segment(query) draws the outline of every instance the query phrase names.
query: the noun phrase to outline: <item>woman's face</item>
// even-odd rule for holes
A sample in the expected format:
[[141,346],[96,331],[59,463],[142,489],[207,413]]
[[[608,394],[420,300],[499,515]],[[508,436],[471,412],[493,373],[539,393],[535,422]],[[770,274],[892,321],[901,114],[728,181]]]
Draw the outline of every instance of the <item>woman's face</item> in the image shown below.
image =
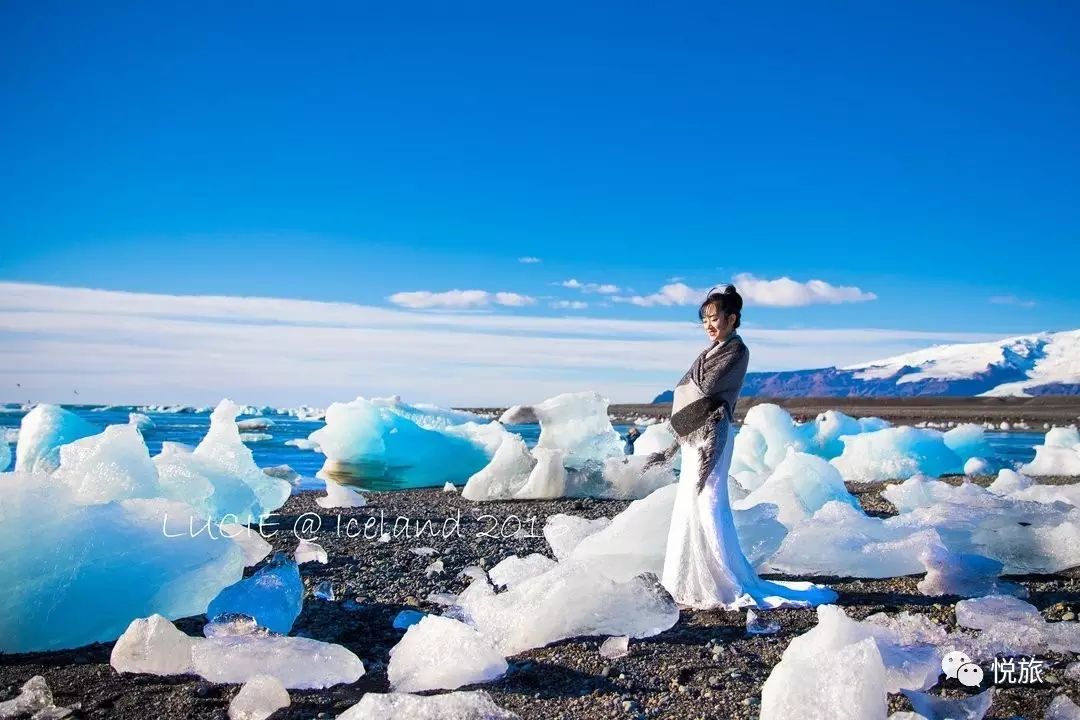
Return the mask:
[[702,321],[704,329],[711,342],[726,337],[729,333],[734,320],[734,315],[729,315],[721,311],[716,304],[711,304],[706,309]]

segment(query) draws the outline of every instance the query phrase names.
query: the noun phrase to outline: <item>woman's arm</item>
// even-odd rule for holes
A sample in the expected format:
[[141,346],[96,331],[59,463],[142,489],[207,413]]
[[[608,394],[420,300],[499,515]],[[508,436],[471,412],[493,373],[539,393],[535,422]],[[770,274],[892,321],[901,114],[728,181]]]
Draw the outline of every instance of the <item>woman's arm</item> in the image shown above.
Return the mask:
[[740,340],[737,346],[706,363],[698,376],[694,378],[703,396],[679,409],[671,418],[671,426],[678,436],[685,437],[707,424],[718,419],[718,411],[726,407],[729,415],[733,409],[734,399],[738,395],[744,380],[749,360],[749,350]]
[[671,462],[674,456],[679,450],[679,444],[676,439],[670,447],[663,451],[651,453],[643,467],[643,471],[659,465],[665,465]]

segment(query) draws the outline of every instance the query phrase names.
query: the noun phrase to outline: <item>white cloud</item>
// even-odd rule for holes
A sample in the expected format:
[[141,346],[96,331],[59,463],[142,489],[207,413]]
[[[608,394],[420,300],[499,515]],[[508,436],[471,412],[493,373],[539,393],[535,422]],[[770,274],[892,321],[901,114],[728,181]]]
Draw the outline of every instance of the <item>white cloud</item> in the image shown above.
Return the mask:
[[[595,389],[618,403],[647,400],[675,383],[706,342],[698,323],[486,313],[428,312],[423,314],[392,308],[275,298],[172,295],[110,291],[0,282],[0,401],[211,404],[226,396],[251,404],[323,405],[331,401],[399,393],[411,400],[457,405],[495,405],[537,401],[559,392]],[[860,328],[838,329],[774,329],[745,327],[740,330],[751,349],[751,370],[772,370],[852,364],[901,354],[933,343],[995,340],[999,334]]]
[[[852,286],[835,286],[819,279],[800,282],[784,277],[772,280],[760,279],[749,273],[742,273],[734,276],[733,281],[747,306],[795,307],[817,304],[834,304],[870,301],[876,299],[876,295]],[[663,306],[694,306],[703,301],[709,292],[709,288],[695,289],[680,281],[663,285],[658,292],[648,295],[640,295],[612,298],[617,301],[644,307]]]
[[864,302],[877,299],[876,295],[853,286],[836,286],[824,281],[815,279],[804,282],[799,282],[786,277],[773,280],[760,279],[749,273],[741,273],[734,276],[733,281],[747,305],[786,307],[803,306],[817,304],[834,304]]
[[531,264],[541,263],[543,261],[537,257],[528,256],[523,257],[518,257],[518,263]]
[[532,305],[536,302],[535,298],[528,296],[510,292],[495,292],[494,302],[500,305],[506,306],[517,307]]
[[611,298],[617,302],[628,303],[644,307],[682,305],[697,305],[705,298],[705,291],[693,289],[683,282],[665,284],[658,292],[644,296],[638,295],[626,297],[619,296]]
[[441,308],[448,309],[469,309],[486,307],[492,304],[514,307],[519,307],[534,304],[536,299],[528,296],[510,292],[491,292],[480,290],[455,290],[442,292],[420,291],[397,292],[387,298],[391,302],[402,307],[413,309]]
[[592,293],[608,295],[612,295],[620,292],[620,288],[617,285],[608,283],[594,283],[590,282],[586,283],[581,282],[574,278],[560,282],[561,287],[580,290],[585,293]]
[[550,307],[558,309],[573,309],[577,310],[582,309],[586,309],[588,306],[588,302],[578,301],[559,300],[550,303]]
[[1031,300],[1024,300],[1012,295],[1007,295],[1003,296],[994,296],[989,298],[989,302],[999,304],[1014,305],[1027,308],[1035,307],[1037,303]]

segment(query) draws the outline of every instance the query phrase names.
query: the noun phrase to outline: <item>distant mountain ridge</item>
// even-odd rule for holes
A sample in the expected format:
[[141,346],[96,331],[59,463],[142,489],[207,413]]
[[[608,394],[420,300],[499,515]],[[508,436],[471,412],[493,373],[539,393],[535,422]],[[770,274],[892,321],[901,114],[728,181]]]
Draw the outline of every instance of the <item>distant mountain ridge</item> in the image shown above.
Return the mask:
[[[938,345],[885,359],[846,366],[775,372],[748,372],[741,395],[774,397],[977,396],[1080,395],[1080,329],[1012,337],[993,342]],[[673,391],[666,391],[654,398],[653,403],[671,403]]]

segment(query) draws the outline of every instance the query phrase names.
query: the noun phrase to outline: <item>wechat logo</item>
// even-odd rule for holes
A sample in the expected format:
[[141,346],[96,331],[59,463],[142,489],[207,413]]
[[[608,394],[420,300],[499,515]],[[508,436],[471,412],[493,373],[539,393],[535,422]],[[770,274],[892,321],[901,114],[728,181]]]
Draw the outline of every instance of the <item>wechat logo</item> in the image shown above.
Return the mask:
[[980,685],[983,679],[983,671],[981,667],[973,662],[965,653],[958,651],[952,651],[945,655],[941,663],[942,670],[946,677],[956,679],[966,687],[976,687]]

